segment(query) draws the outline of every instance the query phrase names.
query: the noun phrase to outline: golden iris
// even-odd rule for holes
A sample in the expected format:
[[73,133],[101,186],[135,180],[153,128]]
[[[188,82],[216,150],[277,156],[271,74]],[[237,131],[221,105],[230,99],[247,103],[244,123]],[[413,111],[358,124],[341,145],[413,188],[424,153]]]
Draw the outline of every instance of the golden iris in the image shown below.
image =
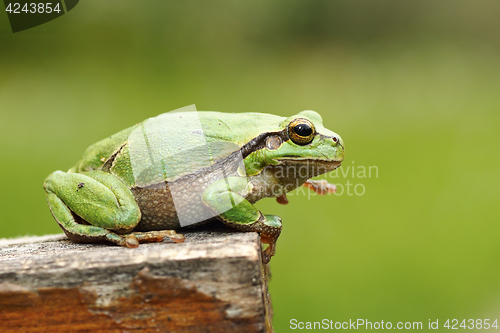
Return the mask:
[[303,118],[293,120],[288,127],[288,133],[291,140],[295,143],[299,145],[306,145],[310,143],[314,139],[315,133],[314,125],[308,120]]

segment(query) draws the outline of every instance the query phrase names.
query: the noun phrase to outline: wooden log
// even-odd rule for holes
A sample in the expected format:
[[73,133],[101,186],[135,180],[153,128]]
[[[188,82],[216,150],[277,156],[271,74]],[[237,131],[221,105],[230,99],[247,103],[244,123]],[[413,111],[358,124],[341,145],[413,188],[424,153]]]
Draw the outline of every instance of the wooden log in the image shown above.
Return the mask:
[[180,245],[169,242],[142,244],[134,250],[106,244],[75,244],[62,235],[0,240],[0,321],[3,332],[272,332],[270,303],[267,287],[267,269],[261,262],[259,235],[255,233],[242,233],[219,228],[206,228],[185,233],[186,241]]

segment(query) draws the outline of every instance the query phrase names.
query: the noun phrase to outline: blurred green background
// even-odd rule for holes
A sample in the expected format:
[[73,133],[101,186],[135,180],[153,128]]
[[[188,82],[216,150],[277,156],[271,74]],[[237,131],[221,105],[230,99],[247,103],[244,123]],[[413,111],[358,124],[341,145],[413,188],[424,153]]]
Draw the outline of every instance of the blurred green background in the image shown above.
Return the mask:
[[[285,207],[268,198],[257,205],[266,212],[282,216],[284,227],[272,265],[271,289],[276,333],[290,331],[290,320],[306,321],[364,319],[371,321],[422,321],[426,330],[428,320],[465,319],[500,319],[500,1],[318,1],[314,0],[236,1],[108,1],[86,0],[62,17],[38,27],[12,34],[5,14],[0,14],[0,173],[0,237],[61,232],[46,207],[42,182],[51,171],[70,168],[90,144],[144,119],[185,105],[196,104],[198,109],[232,112],[257,111],[289,116],[307,108],[321,112],[327,127],[340,134],[346,143],[346,158],[338,178],[329,177],[336,184],[364,184],[364,195],[310,196],[306,194],[289,196],[290,204]],[[377,166],[379,177],[342,176],[342,169]]]

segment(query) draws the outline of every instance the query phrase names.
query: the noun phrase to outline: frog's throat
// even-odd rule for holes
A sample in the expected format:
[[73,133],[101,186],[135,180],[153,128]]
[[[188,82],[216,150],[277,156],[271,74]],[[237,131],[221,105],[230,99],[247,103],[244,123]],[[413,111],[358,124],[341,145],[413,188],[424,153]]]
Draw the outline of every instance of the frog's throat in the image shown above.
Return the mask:
[[[279,160],[279,164],[275,167],[280,167],[285,169],[294,169],[297,171],[297,174],[301,175],[307,170],[309,176],[301,177],[309,179],[332,171],[340,167],[342,161],[329,161],[313,159],[293,159],[287,160],[288,159]],[[287,170],[287,174],[291,171]]]

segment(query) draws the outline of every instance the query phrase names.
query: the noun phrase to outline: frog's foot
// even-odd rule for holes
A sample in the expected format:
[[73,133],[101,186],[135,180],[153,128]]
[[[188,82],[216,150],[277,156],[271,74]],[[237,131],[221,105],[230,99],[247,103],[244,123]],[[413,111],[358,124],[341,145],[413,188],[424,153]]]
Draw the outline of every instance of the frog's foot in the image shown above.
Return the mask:
[[323,180],[308,180],[302,185],[308,188],[318,194],[321,195],[331,194],[336,192],[336,186],[333,184],[327,182],[329,181]]
[[276,243],[281,231],[282,226],[280,217],[273,215],[262,215],[262,223],[264,226],[262,229],[264,230],[260,232],[261,242],[269,245],[262,253],[262,260],[264,264],[268,264],[271,259],[271,257],[275,255],[276,251]]
[[151,242],[162,242],[166,236],[176,243],[180,243],[184,242],[185,238],[182,234],[178,234],[173,230],[162,230],[160,231],[139,232],[135,232],[128,234],[122,235],[118,235],[113,233],[109,233],[106,235],[106,239],[121,246],[130,248],[134,248],[138,247],[140,243]]
[[[178,234],[173,230],[162,230],[160,231],[138,232],[134,232],[128,235],[127,234],[127,238],[131,237],[135,237],[139,243],[146,242],[160,242],[164,240],[164,238],[168,237],[176,243],[180,243],[184,242],[185,238],[182,234]],[[129,247],[128,245],[125,246]]]
[[[268,247],[263,251],[262,252],[262,261],[264,264],[268,264],[270,261],[272,256],[274,256],[276,252],[276,241],[269,243]],[[261,242],[265,243],[266,241],[263,240],[262,235],[261,237]]]
[[268,244],[268,247],[262,251],[262,262],[265,264],[269,263],[271,259],[276,253],[276,243],[278,239],[281,232],[282,227],[281,218],[277,216],[273,215],[264,215],[259,212],[260,216],[256,222],[249,224],[241,224],[237,222],[230,222],[223,219],[223,222],[227,225],[240,230],[245,231],[250,231],[259,232],[261,239],[261,243]]

